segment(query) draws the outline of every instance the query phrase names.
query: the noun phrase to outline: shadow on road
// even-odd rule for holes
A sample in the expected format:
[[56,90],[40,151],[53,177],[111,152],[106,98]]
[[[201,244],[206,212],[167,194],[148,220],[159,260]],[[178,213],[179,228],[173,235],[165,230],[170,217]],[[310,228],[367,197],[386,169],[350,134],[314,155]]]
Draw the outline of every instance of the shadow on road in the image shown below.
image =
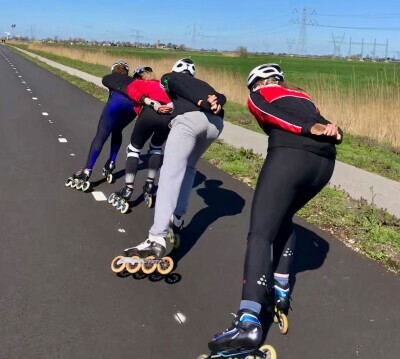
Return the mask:
[[[330,248],[329,243],[314,232],[298,224],[294,224],[294,229],[296,233],[296,243],[293,266],[290,277],[290,286],[292,293],[296,283],[296,276],[298,273],[317,269],[322,266],[326,258]],[[272,314],[264,308],[261,314],[261,319],[265,333],[268,333],[270,327],[273,323]],[[290,327],[290,309],[288,314],[289,322],[289,329]],[[296,310],[296,306],[291,304],[292,310]],[[268,300],[266,300],[265,307],[268,307]]]
[[207,206],[195,214],[189,224],[188,224],[182,229],[181,234],[182,241],[180,249],[170,254],[176,264],[193,248],[193,247],[202,235],[210,226],[213,223],[221,217],[229,216],[233,216],[241,213],[245,204],[245,200],[235,192],[221,187],[223,181],[211,179],[206,179],[206,176],[198,172],[193,187],[196,187],[204,181],[205,188],[201,188],[196,191],[199,196],[203,198],[204,202]]

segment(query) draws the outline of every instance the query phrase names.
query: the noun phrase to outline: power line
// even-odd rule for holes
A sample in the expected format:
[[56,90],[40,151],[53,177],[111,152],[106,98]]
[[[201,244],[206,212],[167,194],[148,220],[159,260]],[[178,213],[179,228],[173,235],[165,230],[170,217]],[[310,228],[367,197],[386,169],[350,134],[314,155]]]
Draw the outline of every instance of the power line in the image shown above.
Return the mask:
[[375,27],[361,27],[345,26],[327,25],[320,24],[316,24],[315,26],[331,28],[351,29],[358,30],[366,30],[393,31],[400,31],[400,27],[387,28]]

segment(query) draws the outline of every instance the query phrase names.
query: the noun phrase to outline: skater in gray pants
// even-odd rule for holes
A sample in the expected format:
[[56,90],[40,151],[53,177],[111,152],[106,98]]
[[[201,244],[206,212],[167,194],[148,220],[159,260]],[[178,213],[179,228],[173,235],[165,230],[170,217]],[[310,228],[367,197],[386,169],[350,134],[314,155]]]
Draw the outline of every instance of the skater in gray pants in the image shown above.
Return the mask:
[[181,59],[176,62],[171,72],[164,75],[161,80],[162,85],[173,102],[174,108],[170,125],[171,130],[166,143],[163,163],[160,174],[154,221],[146,241],[137,246],[124,250],[127,256],[137,255],[143,258],[152,255],[162,258],[166,252],[166,237],[170,229],[177,231],[182,227],[182,217],[186,212],[192,187],[196,172],[196,165],[201,156],[218,137],[223,129],[223,118],[224,112],[222,108],[226,101],[226,96],[217,92],[207,83],[194,77],[195,67],[191,59]]

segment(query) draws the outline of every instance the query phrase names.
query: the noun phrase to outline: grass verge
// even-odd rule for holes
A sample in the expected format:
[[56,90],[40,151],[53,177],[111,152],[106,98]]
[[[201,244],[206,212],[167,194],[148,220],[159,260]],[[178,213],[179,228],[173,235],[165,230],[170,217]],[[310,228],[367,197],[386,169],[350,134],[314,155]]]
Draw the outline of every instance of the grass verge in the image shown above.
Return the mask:
[[[297,213],[300,217],[335,236],[354,250],[378,261],[388,269],[397,273],[400,273],[400,221],[386,212],[370,205],[365,201],[358,201],[353,199],[344,192],[336,188],[330,188],[326,187],[311,201]],[[225,144],[221,141],[216,141],[204,155],[203,159],[250,186],[254,188],[259,173],[263,163],[263,158],[250,150],[234,148]],[[22,54],[25,57],[73,84],[102,101],[106,102],[109,92],[92,84],[59,70],[53,68],[38,60]],[[236,111],[241,112],[240,108]]]

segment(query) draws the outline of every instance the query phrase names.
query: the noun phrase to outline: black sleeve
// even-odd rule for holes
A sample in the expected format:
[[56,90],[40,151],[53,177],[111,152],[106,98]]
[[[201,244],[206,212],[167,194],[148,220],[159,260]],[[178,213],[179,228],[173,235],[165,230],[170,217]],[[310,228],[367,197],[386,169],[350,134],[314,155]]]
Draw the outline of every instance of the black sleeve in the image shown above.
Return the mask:
[[307,120],[301,117],[287,112],[267,101],[258,90],[250,93],[249,99],[250,101],[249,106],[255,111],[256,109],[258,120],[271,126],[285,130],[285,131],[297,134],[309,135],[311,128],[315,123],[314,120]]
[[168,90],[175,93],[180,96],[185,98],[193,103],[197,105],[200,100],[204,101],[203,107],[206,105],[207,99],[209,95],[214,95],[218,97],[218,102],[222,107],[226,102],[226,98],[223,94],[219,94],[214,88],[207,83],[201,80],[195,78],[189,75],[178,75],[178,76],[174,74],[173,76],[169,76],[168,81]]
[[113,74],[109,74],[109,75],[104,76],[102,80],[103,85],[111,90],[116,91],[123,92],[121,93],[127,94],[126,91],[127,86],[134,81],[134,79],[126,75]]

